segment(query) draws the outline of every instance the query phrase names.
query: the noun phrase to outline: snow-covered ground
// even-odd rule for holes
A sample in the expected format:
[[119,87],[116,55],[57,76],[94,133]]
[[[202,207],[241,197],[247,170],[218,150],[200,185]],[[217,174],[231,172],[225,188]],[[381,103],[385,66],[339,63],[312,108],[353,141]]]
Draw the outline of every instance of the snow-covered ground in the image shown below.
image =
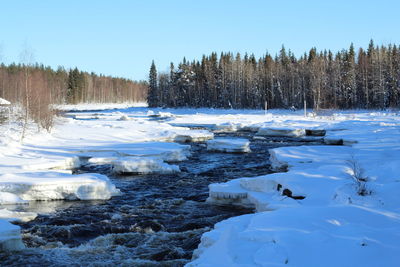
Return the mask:
[[[112,164],[117,172],[167,172],[180,171],[172,162],[185,160],[189,153],[188,146],[177,142],[206,141],[213,138],[212,132],[201,130],[190,130],[187,126],[200,126],[219,131],[231,131],[242,130],[258,132],[258,138],[268,135],[299,136],[303,138],[320,138],[305,135],[311,130],[326,130],[325,143],[341,140],[344,146],[316,146],[284,147],[270,150],[271,161],[276,169],[289,171],[257,177],[245,177],[222,184],[211,184],[209,202],[256,207],[257,213],[228,219],[216,225],[215,229],[203,235],[201,243],[195,252],[194,259],[188,266],[395,266],[400,262],[400,199],[397,194],[400,189],[400,115],[396,113],[351,111],[333,113],[328,116],[303,116],[303,112],[277,111],[232,110],[192,109],[162,110],[141,107],[127,108],[116,110],[68,113],[66,117],[57,118],[55,127],[51,133],[36,133],[36,128],[31,126],[28,137],[20,144],[20,125],[16,123],[6,123],[0,126],[0,209],[4,218],[29,218],[35,214],[17,214],[8,207],[12,202],[30,206],[37,199],[108,199],[119,192],[107,177],[96,174],[72,175],[70,170],[83,164]],[[4,248],[21,248],[18,238],[18,227],[9,224],[8,219],[0,219],[0,242]],[[221,147],[248,147],[247,140],[230,142],[228,138]],[[99,110],[105,107],[94,107],[80,105],[73,110]],[[361,186],[366,185],[361,195],[357,193],[361,190],[353,180],[358,177]],[[16,240],[13,247],[8,240]]]

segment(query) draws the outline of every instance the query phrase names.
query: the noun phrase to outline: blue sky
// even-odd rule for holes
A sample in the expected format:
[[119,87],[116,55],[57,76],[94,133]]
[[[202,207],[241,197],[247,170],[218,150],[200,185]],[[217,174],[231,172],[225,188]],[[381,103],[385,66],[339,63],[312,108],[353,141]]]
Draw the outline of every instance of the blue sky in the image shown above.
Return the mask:
[[55,67],[62,65],[67,68],[76,66],[83,70],[135,79],[147,79],[148,72],[152,59],[156,62],[159,71],[166,71],[171,61],[178,62],[185,56],[189,59],[199,59],[204,54],[225,51],[254,53],[258,57],[269,51],[272,55],[278,52],[282,44],[289,48],[298,56],[314,46],[320,49],[328,48],[334,51],[346,48],[353,42],[356,47],[368,45],[369,40],[373,38],[376,44],[400,43],[400,1],[391,0],[369,1],[348,0],[328,1],[293,1],[219,0],[183,1],[178,0],[152,1],[132,1],[114,0],[110,1],[40,0],[31,1],[4,0],[0,1],[0,56],[5,63],[18,62],[25,43],[29,46],[33,52],[36,61]]

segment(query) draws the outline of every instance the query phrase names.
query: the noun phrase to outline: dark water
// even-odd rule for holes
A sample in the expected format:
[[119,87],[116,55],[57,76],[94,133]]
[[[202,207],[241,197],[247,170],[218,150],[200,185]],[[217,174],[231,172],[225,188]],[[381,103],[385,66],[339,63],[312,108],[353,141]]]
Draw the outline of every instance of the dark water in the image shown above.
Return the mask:
[[110,166],[88,166],[77,171],[78,173],[95,171],[108,175],[123,194],[108,201],[79,201],[59,202],[56,211],[47,215],[40,215],[34,220],[27,223],[18,223],[22,228],[24,244],[29,248],[21,252],[0,254],[0,265],[6,266],[181,266],[190,261],[194,249],[199,245],[201,234],[211,229],[214,224],[227,218],[252,212],[252,210],[228,206],[216,206],[205,202],[208,195],[208,183],[223,182],[236,178],[256,176],[269,173],[268,149],[280,146],[320,143],[319,139],[270,138],[259,140],[252,139],[254,133],[246,132],[235,133],[219,133],[215,136],[243,137],[251,140],[251,153],[242,154],[226,153],[217,153],[206,151],[204,144],[192,143],[191,148],[192,156],[186,161],[179,163],[182,172],[177,174],[157,175],[114,176],[110,174]]

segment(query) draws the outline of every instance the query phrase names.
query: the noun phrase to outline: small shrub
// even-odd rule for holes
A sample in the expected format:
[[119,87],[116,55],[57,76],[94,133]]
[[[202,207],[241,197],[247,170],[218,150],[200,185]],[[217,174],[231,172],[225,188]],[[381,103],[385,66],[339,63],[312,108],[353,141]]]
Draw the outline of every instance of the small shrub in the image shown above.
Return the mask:
[[361,167],[358,161],[352,156],[350,160],[346,161],[349,168],[349,174],[356,186],[357,190],[357,194],[363,196],[370,195],[371,191],[367,188],[367,184],[366,184],[369,179],[368,178],[365,174],[365,170]]

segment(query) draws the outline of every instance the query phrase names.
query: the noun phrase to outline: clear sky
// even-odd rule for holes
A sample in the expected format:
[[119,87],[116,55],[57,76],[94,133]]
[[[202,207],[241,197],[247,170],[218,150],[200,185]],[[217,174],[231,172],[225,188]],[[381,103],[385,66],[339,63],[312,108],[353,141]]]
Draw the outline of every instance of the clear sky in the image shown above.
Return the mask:
[[32,49],[36,61],[54,67],[62,65],[68,68],[76,66],[83,70],[135,79],[147,79],[150,62],[154,59],[159,71],[166,71],[171,61],[178,62],[185,56],[189,59],[200,59],[202,54],[225,51],[254,53],[258,58],[268,51],[275,56],[282,44],[299,56],[314,46],[320,49],[328,48],[334,51],[349,47],[352,41],[356,47],[366,47],[372,37],[376,44],[400,43],[400,0],[353,1],[295,0],[280,1],[232,0],[200,0],[196,1],[170,0],[161,1],[151,0],[135,1],[111,0],[107,1],[73,0],[0,0],[0,60],[7,63],[20,61],[20,55],[25,43]]

